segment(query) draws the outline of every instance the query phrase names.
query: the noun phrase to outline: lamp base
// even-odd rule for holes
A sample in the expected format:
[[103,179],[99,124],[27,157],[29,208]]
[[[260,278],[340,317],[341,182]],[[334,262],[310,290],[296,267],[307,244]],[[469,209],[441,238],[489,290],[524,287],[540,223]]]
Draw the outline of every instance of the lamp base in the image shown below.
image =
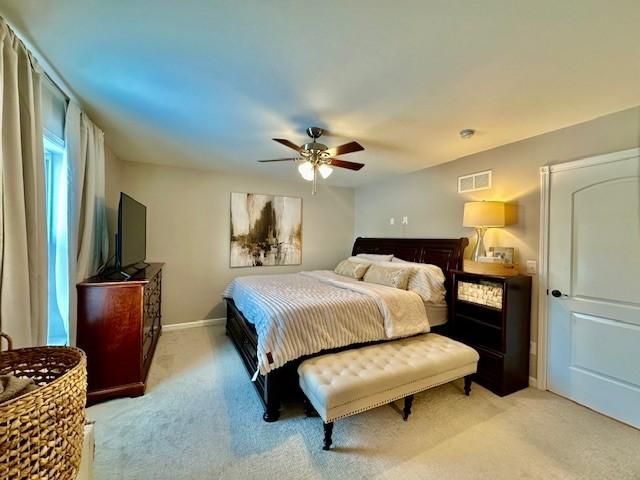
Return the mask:
[[486,256],[486,251],[484,246],[483,239],[487,229],[484,227],[476,227],[477,241],[476,245],[472,254],[471,259],[472,260],[477,262],[481,256]]

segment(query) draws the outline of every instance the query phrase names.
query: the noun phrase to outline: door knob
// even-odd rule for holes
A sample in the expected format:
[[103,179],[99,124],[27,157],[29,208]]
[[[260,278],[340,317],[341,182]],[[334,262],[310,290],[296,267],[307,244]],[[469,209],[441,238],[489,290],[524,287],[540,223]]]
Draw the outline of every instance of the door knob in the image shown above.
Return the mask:
[[552,296],[556,297],[557,298],[564,296],[564,297],[568,297],[568,295],[564,294],[560,291],[556,289],[555,289],[551,291]]

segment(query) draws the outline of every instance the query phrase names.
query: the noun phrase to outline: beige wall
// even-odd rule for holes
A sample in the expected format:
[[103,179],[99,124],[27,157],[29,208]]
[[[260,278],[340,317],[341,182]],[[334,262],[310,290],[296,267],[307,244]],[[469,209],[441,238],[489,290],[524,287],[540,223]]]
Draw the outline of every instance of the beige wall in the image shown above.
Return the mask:
[[[349,255],[354,237],[354,193],[352,189],[321,187],[315,197],[311,196],[311,185],[306,182],[283,181],[268,177],[237,175],[217,172],[120,161],[110,151],[107,155],[107,199],[110,216],[110,232],[114,232],[115,214],[119,192],[124,191],[147,206],[147,261],[166,262],[163,277],[163,324],[173,324],[226,316],[221,295],[228,282],[238,275],[273,274],[315,269],[334,268],[339,261]],[[287,267],[229,268],[230,193],[234,191],[279,194],[303,197],[303,240],[302,265]]]
[[123,163],[118,158],[109,147],[105,145],[105,198],[107,213],[107,218],[109,237],[110,255],[113,255],[115,251],[115,236],[117,217],[117,209],[121,188]]
[[[462,227],[463,203],[469,200],[499,200],[517,204],[518,222],[507,228],[490,230],[486,237],[486,246],[516,246],[522,265],[527,259],[537,260],[539,239],[539,170],[541,166],[635,147],[640,144],[640,106],[587,122],[466,157],[444,164],[361,188],[356,191],[356,236],[419,237],[448,237],[473,236],[472,230]],[[466,194],[457,194],[457,176],[489,169],[493,169],[493,189]],[[534,302],[532,314],[532,341],[537,340],[537,311],[536,307],[537,283],[534,276]],[[409,225],[404,227],[399,223],[402,216],[409,216]],[[531,357],[531,373],[535,376],[535,357]],[[389,217],[395,217],[396,226],[389,226]]]

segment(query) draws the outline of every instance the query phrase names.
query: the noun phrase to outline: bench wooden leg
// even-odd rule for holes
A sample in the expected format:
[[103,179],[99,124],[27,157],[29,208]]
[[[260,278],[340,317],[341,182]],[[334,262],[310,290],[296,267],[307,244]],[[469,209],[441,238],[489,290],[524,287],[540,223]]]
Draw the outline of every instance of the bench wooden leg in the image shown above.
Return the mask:
[[411,409],[414,398],[414,395],[410,395],[406,397],[405,396],[404,401],[403,420],[406,421],[411,413]]
[[466,396],[469,396],[471,391],[472,377],[472,375],[468,375],[464,377],[464,392]]
[[307,417],[318,417],[319,415],[311,403],[305,395],[303,399],[303,404],[304,412]]
[[323,450],[329,450],[332,444],[332,440],[333,422],[325,422],[324,425],[324,441]]
[[276,408],[266,407],[263,416],[263,420],[266,422],[270,423],[278,421],[280,414],[279,409]]

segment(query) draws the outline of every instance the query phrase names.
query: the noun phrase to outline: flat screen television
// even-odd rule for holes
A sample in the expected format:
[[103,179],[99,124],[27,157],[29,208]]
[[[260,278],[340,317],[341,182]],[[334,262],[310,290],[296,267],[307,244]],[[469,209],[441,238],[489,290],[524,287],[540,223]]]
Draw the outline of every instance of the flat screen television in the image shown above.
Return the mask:
[[126,194],[121,192],[120,196],[118,212],[118,223],[116,241],[116,259],[115,264],[117,270],[122,271],[130,267],[134,267],[138,264],[143,263],[146,258],[146,207],[142,204]]

